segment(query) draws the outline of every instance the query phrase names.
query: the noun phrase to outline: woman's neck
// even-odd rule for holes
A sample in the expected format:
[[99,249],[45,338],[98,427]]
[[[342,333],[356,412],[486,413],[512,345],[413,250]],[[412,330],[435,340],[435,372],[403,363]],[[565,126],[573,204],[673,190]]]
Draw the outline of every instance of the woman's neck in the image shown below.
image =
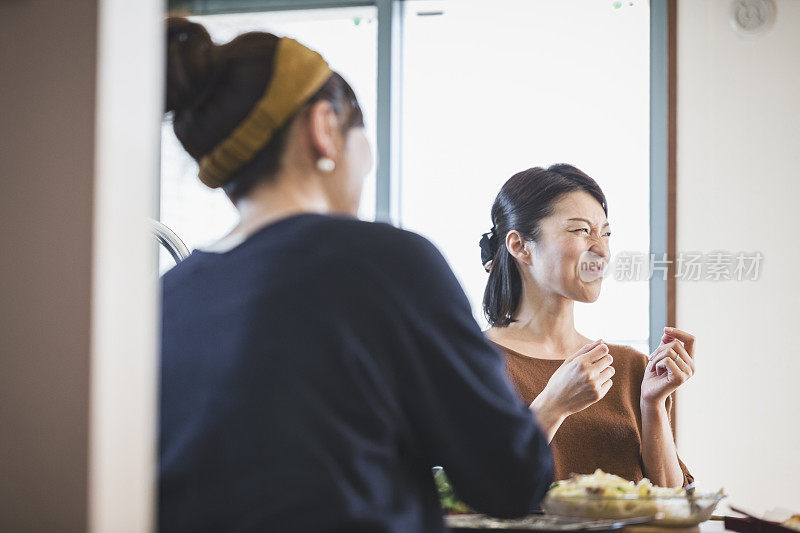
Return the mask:
[[305,180],[298,176],[279,175],[269,182],[257,185],[247,196],[237,201],[236,206],[240,216],[240,221],[227,237],[235,237],[240,238],[248,236],[262,227],[289,216],[306,213],[327,214],[331,212],[331,207],[327,196],[321,187],[315,186],[317,180]]
[[492,328],[489,334],[490,338],[514,350],[537,357],[564,357],[575,352],[590,340],[576,332],[574,324],[574,301],[558,294],[542,290],[539,286],[526,280],[517,310],[513,316],[514,322],[503,328]]

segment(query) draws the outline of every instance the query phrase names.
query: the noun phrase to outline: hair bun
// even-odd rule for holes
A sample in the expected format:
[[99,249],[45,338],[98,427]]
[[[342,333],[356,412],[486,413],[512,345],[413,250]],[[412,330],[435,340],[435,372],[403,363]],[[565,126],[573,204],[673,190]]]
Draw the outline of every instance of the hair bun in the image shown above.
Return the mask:
[[481,251],[481,262],[487,272],[491,270],[492,263],[497,253],[498,247],[498,241],[495,226],[488,232],[483,234],[479,242],[479,246]]
[[183,18],[171,17],[167,21],[167,42],[166,111],[173,111],[179,113],[200,103],[212,82],[216,71],[216,47],[206,29],[201,25]]

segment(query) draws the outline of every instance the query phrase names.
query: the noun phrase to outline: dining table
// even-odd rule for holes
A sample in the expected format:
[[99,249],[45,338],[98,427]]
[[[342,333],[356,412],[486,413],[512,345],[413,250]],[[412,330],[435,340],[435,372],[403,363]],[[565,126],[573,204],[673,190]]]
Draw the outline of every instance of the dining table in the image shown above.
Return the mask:
[[[679,527],[652,525],[632,525],[619,529],[612,530],[616,533],[721,533],[726,531],[725,524],[722,516],[715,516],[710,520],[703,522],[696,526],[690,527]],[[503,529],[489,529],[466,527],[452,527],[448,530],[454,533],[486,533],[503,531]],[[524,530],[522,529],[516,529],[506,530],[516,532]]]
[[620,530],[626,533],[720,533],[726,531],[724,521],[713,519],[701,523],[697,526],[691,527],[672,527],[648,525],[642,525],[628,526]]

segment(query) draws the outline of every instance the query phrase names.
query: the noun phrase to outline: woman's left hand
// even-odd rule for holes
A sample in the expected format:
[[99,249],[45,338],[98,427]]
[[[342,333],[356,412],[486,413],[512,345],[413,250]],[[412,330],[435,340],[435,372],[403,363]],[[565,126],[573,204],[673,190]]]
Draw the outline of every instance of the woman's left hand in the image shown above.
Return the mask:
[[643,404],[653,407],[665,404],[667,397],[692,376],[695,370],[694,353],[694,336],[686,332],[673,328],[664,328],[665,333],[658,348],[651,354],[644,375],[641,388],[641,400]]

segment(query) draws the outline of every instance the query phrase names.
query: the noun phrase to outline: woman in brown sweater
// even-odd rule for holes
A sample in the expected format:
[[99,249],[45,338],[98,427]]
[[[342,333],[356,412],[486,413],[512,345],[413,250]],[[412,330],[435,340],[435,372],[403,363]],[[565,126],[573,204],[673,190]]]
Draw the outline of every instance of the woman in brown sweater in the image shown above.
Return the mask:
[[572,473],[587,474],[598,468],[636,482],[644,477],[661,486],[682,486],[694,480],[678,456],[670,426],[671,394],[694,373],[694,337],[674,328],[665,328],[660,345],[649,357],[627,346],[594,342],[579,333],[574,327],[573,302],[595,302],[599,296],[603,269],[608,262],[610,233],[605,196],[595,181],[572,165],[555,165],[545,169],[537,167],[515,174],[502,188],[492,207],[493,228],[481,239],[482,261],[490,274],[482,305],[491,326],[486,335],[506,353],[509,375],[551,439],[556,479],[567,479]]

